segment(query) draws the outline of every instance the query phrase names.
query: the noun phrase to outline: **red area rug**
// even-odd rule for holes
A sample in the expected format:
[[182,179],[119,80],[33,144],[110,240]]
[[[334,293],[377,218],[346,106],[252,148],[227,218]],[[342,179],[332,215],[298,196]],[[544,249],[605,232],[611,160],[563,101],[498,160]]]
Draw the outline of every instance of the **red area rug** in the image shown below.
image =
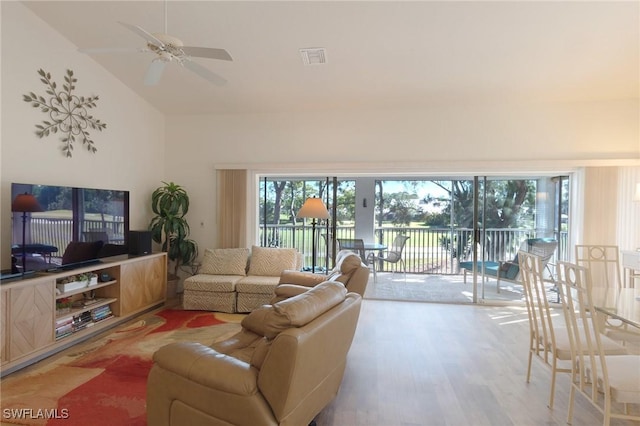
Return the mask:
[[152,355],[158,348],[175,341],[194,341],[209,345],[216,341],[225,339],[238,332],[243,315],[171,309],[165,309],[155,314],[144,316],[135,323],[119,328],[99,340],[83,343],[66,350],[63,355],[53,360],[46,360],[26,370],[14,373],[3,379],[0,386],[1,423],[28,425],[110,425],[146,425],[146,379],[152,364]]

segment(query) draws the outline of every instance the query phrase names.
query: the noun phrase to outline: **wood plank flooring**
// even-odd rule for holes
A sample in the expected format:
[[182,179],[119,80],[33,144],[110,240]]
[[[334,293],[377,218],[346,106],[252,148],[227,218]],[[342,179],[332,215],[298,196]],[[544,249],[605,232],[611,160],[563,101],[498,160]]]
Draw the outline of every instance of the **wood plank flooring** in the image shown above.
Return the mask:
[[[557,380],[555,406],[551,411],[547,406],[551,372],[536,360],[533,365],[531,383],[525,382],[527,360],[528,324],[524,306],[495,307],[474,305],[377,300],[364,299],[355,338],[349,354],[347,367],[339,395],[316,418],[317,426],[440,426],[513,426],[565,425],[569,391],[569,378],[561,373]],[[602,425],[602,415],[578,394],[573,426]],[[629,421],[613,420],[611,426],[630,426],[639,424]],[[67,352],[63,352],[36,365],[44,364]],[[14,375],[26,374],[31,368],[27,368]]]
[[[555,406],[551,411],[547,406],[550,388],[550,370],[539,362],[534,362],[531,383],[525,383],[528,340],[528,326],[525,307],[497,307],[428,303],[364,300],[357,331],[349,355],[346,373],[338,397],[316,418],[317,426],[344,426],[485,425],[489,426],[528,425],[566,425],[570,377],[561,374],[557,380]],[[602,415],[578,394],[573,425],[600,425],[603,421]],[[611,425],[624,426],[639,424],[630,421],[613,420]]]

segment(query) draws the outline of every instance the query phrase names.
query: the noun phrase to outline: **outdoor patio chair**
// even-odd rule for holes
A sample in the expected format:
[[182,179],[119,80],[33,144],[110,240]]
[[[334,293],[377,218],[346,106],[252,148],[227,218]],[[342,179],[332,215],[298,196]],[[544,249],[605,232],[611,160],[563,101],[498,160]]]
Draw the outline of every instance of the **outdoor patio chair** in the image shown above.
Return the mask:
[[381,255],[375,255],[375,253],[371,253],[368,257],[368,261],[372,266],[375,282],[377,278],[376,271],[376,265],[380,262],[386,262],[392,264],[401,264],[403,271],[405,280],[406,282],[406,265],[402,257],[406,242],[410,237],[403,235],[397,235],[394,239],[392,245],[386,252]]
[[366,255],[363,239],[352,239],[338,238],[338,250],[349,250],[357,253],[361,258],[363,263],[368,266],[369,264]]
[[[490,277],[496,278],[497,293],[500,293],[500,285],[501,281],[506,281],[518,284],[521,284],[521,277],[518,253],[512,261],[481,261],[477,262],[477,268],[478,272],[484,272],[485,278]],[[549,276],[545,278],[548,281],[553,279],[553,272],[550,267],[550,261],[554,254],[558,244],[556,240],[548,238],[531,238],[526,240],[520,245],[520,250],[529,253],[540,256],[543,268]],[[463,270],[463,279],[466,284],[466,273],[473,270],[473,261],[459,262],[460,269]]]

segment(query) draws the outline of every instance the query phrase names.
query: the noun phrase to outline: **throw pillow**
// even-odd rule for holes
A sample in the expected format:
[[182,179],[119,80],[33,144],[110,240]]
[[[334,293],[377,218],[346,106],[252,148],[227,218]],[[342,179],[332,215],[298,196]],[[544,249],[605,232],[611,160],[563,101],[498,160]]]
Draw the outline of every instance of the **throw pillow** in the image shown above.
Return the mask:
[[296,268],[297,258],[297,252],[295,249],[273,248],[269,248],[253,246],[251,251],[251,255],[249,271],[249,275],[258,276],[268,276],[279,277],[284,270]]
[[232,248],[230,249],[206,249],[203,258],[202,264],[199,273],[215,275],[237,275],[246,276],[246,267],[249,256],[249,248]]

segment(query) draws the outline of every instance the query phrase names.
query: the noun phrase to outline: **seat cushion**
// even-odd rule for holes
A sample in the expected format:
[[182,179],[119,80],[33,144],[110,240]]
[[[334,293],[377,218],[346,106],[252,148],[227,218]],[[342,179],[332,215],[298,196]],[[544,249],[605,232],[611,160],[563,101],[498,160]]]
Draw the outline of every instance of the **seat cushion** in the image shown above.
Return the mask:
[[640,383],[640,356],[636,355],[623,355],[625,356],[615,355],[617,356],[607,357],[607,368],[609,376],[609,382],[611,387],[612,399],[616,401],[636,404],[640,403],[640,386],[637,384]]
[[[497,276],[497,272],[500,266],[499,262],[488,261],[483,262],[478,262],[478,271],[482,271],[482,267],[484,266],[485,274],[490,275]],[[461,269],[465,269],[471,271],[473,270],[473,262],[469,261],[461,262],[460,261],[459,266]]]
[[246,275],[246,270],[250,252],[248,248],[231,248],[227,249],[206,249],[204,254],[200,271],[201,274],[225,275]]
[[275,289],[279,282],[279,277],[265,276],[254,276],[250,275],[242,278],[235,284],[235,291],[239,293],[248,293],[269,294],[269,295],[273,294]]

